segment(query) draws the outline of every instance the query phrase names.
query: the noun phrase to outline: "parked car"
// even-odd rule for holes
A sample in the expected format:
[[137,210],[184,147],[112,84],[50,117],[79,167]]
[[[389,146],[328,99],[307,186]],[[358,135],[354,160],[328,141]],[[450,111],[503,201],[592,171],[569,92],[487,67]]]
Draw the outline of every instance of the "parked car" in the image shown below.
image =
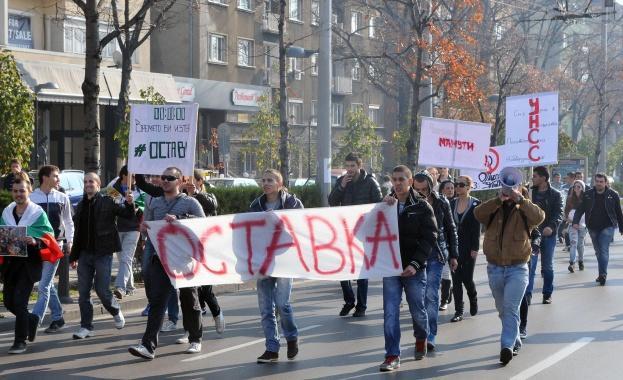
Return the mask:
[[210,178],[206,180],[206,184],[207,183],[216,187],[224,187],[228,188],[233,187],[245,187],[243,186],[252,187],[259,187],[258,183],[253,179],[249,178],[229,177],[224,178]]
[[62,170],[60,174],[60,185],[64,190],[69,197],[72,208],[76,209],[75,208],[80,201],[82,200],[84,192],[84,171],[80,170],[73,170],[70,169],[66,170]]

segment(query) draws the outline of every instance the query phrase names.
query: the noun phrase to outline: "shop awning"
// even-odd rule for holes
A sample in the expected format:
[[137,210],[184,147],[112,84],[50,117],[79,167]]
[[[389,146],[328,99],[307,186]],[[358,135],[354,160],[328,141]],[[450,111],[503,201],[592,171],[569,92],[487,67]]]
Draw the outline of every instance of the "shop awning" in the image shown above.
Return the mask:
[[[34,92],[34,87],[38,84],[49,82],[58,84],[59,89],[42,89],[38,96],[39,101],[58,103],[83,103],[83,96],[81,86],[84,79],[84,67],[80,65],[27,61],[18,60],[17,64],[25,82]],[[181,103],[173,77],[167,74],[133,71],[130,83],[130,101],[141,101],[139,90],[152,86],[159,93],[164,96],[168,103]],[[116,105],[121,81],[121,70],[117,69],[104,68],[100,69],[100,92],[99,103],[103,105]]]

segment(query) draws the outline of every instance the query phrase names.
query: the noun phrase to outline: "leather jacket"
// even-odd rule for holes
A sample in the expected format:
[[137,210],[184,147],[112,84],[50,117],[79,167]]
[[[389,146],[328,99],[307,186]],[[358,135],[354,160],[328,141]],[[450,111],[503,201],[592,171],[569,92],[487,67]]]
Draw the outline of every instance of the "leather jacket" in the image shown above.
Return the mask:
[[[618,226],[619,231],[623,234],[623,216],[621,208],[619,194],[614,190],[607,186],[604,193],[605,199],[605,208],[614,228]],[[575,212],[573,220],[573,224],[579,224],[580,221],[583,214],[586,214],[585,218],[588,228],[590,229],[589,223],[594,204],[596,189],[594,188],[584,192],[582,200]]]
[[409,189],[410,194],[405,203],[403,210],[398,216],[399,239],[401,258],[403,269],[411,265],[417,270],[425,268],[427,260],[437,242],[437,226],[432,207],[417,193],[413,189]]
[[360,169],[360,174],[356,182],[350,181],[345,188],[342,188],[341,183],[343,176],[339,177],[335,185],[328,198],[329,206],[347,206],[372,203],[377,203],[382,201],[382,194],[380,186],[376,180],[372,175],[367,173],[364,169]]
[[550,227],[553,231],[551,236],[555,236],[559,225],[563,222],[563,203],[561,193],[557,190],[553,188],[548,184],[544,201],[540,204],[535,201],[535,194],[539,189],[536,187],[532,187],[532,201],[540,207],[545,213],[545,219],[539,226],[539,230],[541,234],[545,227]]
[[[440,262],[444,263],[450,258],[458,259],[458,236],[457,231],[449,201],[445,197],[434,191],[430,193],[433,199],[432,206],[435,215],[438,228],[437,250],[440,254],[439,259]],[[446,249],[442,249],[447,247],[448,257],[446,257]]]

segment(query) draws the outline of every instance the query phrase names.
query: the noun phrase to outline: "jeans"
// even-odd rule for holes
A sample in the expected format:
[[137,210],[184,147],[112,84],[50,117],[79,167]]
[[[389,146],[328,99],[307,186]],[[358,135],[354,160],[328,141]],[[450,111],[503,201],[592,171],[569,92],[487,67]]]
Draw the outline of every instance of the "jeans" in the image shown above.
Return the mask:
[[400,356],[400,341],[401,337],[400,320],[400,306],[403,290],[404,290],[412,321],[415,337],[425,338],[428,334],[428,325],[425,304],[426,282],[426,271],[420,269],[415,275],[408,277],[395,276],[383,278],[383,299],[384,321],[385,356]]
[[138,240],[140,236],[140,231],[129,231],[127,232],[119,232],[119,236],[121,241],[121,251],[117,253],[119,264],[119,268],[115,282],[115,287],[125,290],[134,290],[134,282],[132,268],[132,263]]
[[531,258],[528,264],[529,266],[529,276],[528,283],[526,291],[526,295],[527,294],[531,296],[533,291],[535,274],[538,264],[539,259],[539,255],[535,253],[531,254]]
[[268,277],[257,280],[257,292],[262,326],[266,340],[266,350],[272,352],[279,352],[280,345],[279,342],[280,337],[277,326],[277,322],[275,309],[279,315],[281,327],[286,341],[293,341],[297,339],[298,335],[298,330],[294,319],[293,310],[290,304],[290,297],[292,286],[292,279],[288,278],[280,278]]
[[[440,262],[437,258],[432,259],[428,259],[426,270],[426,284],[425,305],[427,313],[428,325],[428,340],[432,343],[434,343],[437,332],[437,322],[439,310],[439,292],[441,281],[441,275],[443,270],[444,264]],[[420,339],[424,337],[416,337]]]
[[540,248],[541,252],[541,267],[543,274],[543,288],[542,292],[544,296],[550,296],[553,292],[553,285],[554,275],[553,266],[554,254],[556,243],[556,237],[554,233],[553,235],[546,237],[542,237]]
[[110,289],[112,262],[112,255],[98,255],[84,251],[79,255],[77,272],[78,276],[79,305],[81,318],[80,326],[93,331],[93,306],[91,300],[91,289],[94,288],[96,293],[105,309],[112,315],[115,316],[120,312],[120,307],[113,295]]
[[55,264],[47,261],[43,261],[42,266],[43,268],[41,278],[38,284],[38,296],[37,301],[32,310],[32,313],[38,316],[41,323],[43,321],[48,305],[51,312],[51,320],[54,321],[60,320],[63,316],[63,310],[55,287],[54,286],[54,276],[61,260],[57,260]]
[[526,329],[527,325],[528,313],[529,306],[531,302],[532,292],[532,288],[534,283],[534,279],[537,265],[536,264],[538,260],[538,255],[533,253],[528,264],[529,268],[528,281],[528,285],[525,292],[521,303],[520,310],[520,329]]
[[584,260],[584,244],[585,238],[587,231],[586,227],[580,227],[578,230],[570,226],[568,232],[570,240],[570,264],[574,264],[576,261],[576,253],[577,255],[578,261],[583,262]]
[[490,288],[495,301],[495,305],[502,323],[501,342],[501,348],[512,348],[516,345],[521,346],[521,341],[519,337],[520,305],[526,289],[528,281],[528,266],[525,264],[506,266],[499,266],[490,263],[487,267]]
[[[367,306],[368,279],[358,279],[357,282],[357,300],[356,308],[362,310],[366,310]],[[352,285],[350,280],[345,281],[340,282],[342,288],[345,304],[350,305],[355,305],[355,296]]]
[[[151,285],[149,273],[149,267],[151,264],[154,257],[154,248],[149,239],[147,239],[145,243],[142,262],[142,273],[146,290],[146,293]],[[179,315],[178,294],[175,288],[171,287],[171,288],[167,304],[167,310],[168,318],[171,322],[176,323],[179,319]],[[151,306],[148,302],[148,307],[152,307]]]
[[607,270],[609,258],[609,248],[614,236],[614,227],[608,227],[598,231],[589,229],[589,234],[590,234],[598,264],[598,274],[601,276],[607,276]]
[[197,287],[188,287],[179,289],[179,295],[182,310],[183,326],[185,331],[189,332],[189,342],[194,343],[192,342],[200,343],[202,338],[202,322],[201,309],[198,296]]

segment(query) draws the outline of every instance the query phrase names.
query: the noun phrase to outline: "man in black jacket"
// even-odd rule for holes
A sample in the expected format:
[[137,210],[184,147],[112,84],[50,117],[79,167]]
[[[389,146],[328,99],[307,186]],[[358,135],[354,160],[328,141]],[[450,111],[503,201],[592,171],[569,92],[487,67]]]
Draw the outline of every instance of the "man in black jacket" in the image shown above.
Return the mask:
[[426,262],[429,256],[437,242],[437,226],[432,208],[424,199],[411,188],[413,182],[412,173],[408,167],[401,165],[393,169],[391,178],[394,190],[393,194],[387,196],[385,200],[389,205],[397,204],[400,249],[403,272],[400,276],[387,277],[383,278],[383,304],[384,314],[385,360],[380,367],[381,372],[392,371],[400,367],[400,304],[404,290],[411,315],[415,335],[423,338],[424,343],[428,334],[427,328],[427,315],[424,300],[426,289]]
[[572,227],[578,229],[582,215],[586,214],[585,218],[587,227],[593,244],[598,263],[598,268],[599,274],[596,280],[601,286],[605,286],[609,256],[609,247],[614,235],[615,228],[618,227],[620,233],[623,235],[623,216],[621,208],[619,194],[608,186],[608,180],[604,173],[599,173],[594,175],[594,187],[584,193],[582,201],[574,215]]
[[[330,206],[346,206],[380,202],[382,198],[380,186],[374,177],[366,172],[362,167],[362,160],[357,153],[349,153],[345,158],[345,168],[347,173],[338,179],[335,186],[331,192],[328,199]],[[350,281],[341,281],[341,285],[345,303],[339,314],[341,316],[347,316],[354,307],[356,309],[352,317],[364,317],[367,306],[368,279],[359,279],[357,282],[357,303],[355,306],[355,297],[352,286]]]
[[426,170],[416,174],[413,178],[413,189],[422,195],[434,210],[438,228],[437,241],[428,257],[426,265],[426,312],[428,316],[428,337],[416,337],[416,360],[423,359],[427,350],[435,350],[435,338],[437,334],[437,318],[439,314],[439,288],[441,284],[441,273],[446,262],[450,260],[450,268],[453,272],[458,264],[459,251],[458,250],[459,240],[456,232],[456,228],[448,200],[433,190],[434,180]]

